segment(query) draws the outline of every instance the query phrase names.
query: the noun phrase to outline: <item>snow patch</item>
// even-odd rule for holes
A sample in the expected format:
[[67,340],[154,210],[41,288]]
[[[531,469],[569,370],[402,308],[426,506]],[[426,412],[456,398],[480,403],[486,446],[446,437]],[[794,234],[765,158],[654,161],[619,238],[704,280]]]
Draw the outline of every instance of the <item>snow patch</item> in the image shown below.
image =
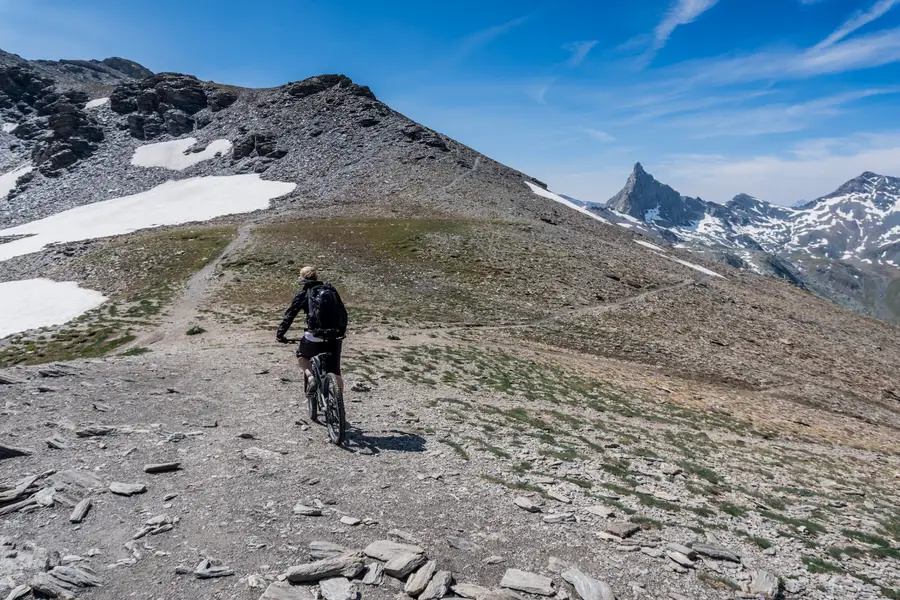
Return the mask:
[[711,270],[699,265],[680,259],[670,256],[664,256],[667,258],[685,266],[693,269],[705,274],[725,279],[725,277]]
[[249,212],[268,208],[272,199],[288,194],[295,189],[297,184],[262,180],[259,174],[199,177],[167,182],[141,193],[77,207],[40,220],[0,231],[0,236],[30,236],[0,245],[0,261],[39,251],[53,243],[64,243],[130,233],[141,229],[208,220],[218,216]]
[[561,196],[528,181],[524,183],[530,188],[532,192],[542,197],[550,199],[555,201],[592,218],[603,223],[610,223],[607,220],[592,212],[586,208],[566,199]]
[[197,143],[197,138],[190,137],[183,139],[144,145],[137,148],[131,160],[131,165],[148,168],[159,167],[179,171],[219,155],[226,153],[231,150],[233,144],[229,140],[223,139],[213,140],[203,151],[191,153],[187,151]]
[[665,252],[664,249],[651,243],[641,240],[634,240],[634,242],[642,246],[661,252]]
[[63,324],[102,304],[106,299],[100,292],[82,288],[75,282],[57,282],[46,279],[32,279],[0,283],[0,338],[16,333],[47,326]]
[[660,206],[658,205],[652,209],[646,211],[644,217],[644,222],[654,222],[660,219]]
[[105,105],[109,103],[110,99],[109,97],[103,97],[105,98],[100,98],[92,100],[86,103],[84,107],[86,109],[92,109],[100,107]]
[[17,124],[13,123],[3,123],[0,127],[4,133],[12,133],[18,126]]
[[4,200],[10,192],[14,189],[19,178],[33,170],[32,165],[24,165],[8,173],[0,175],[0,200]]

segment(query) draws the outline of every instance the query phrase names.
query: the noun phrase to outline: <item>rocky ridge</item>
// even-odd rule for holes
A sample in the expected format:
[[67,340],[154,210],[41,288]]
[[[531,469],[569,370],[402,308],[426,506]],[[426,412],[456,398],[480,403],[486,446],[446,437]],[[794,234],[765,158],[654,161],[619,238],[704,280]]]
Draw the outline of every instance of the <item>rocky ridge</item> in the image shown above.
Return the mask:
[[[600,214],[670,243],[686,245],[708,256],[736,267],[785,278],[794,284],[866,313],[896,321],[900,318],[900,297],[892,283],[900,274],[900,179],[867,172],[846,183],[833,193],[796,208],[778,206],[742,193],[723,205],[683,196],[668,186],[659,182],[637,164],[622,191],[608,201],[603,209],[592,208]],[[621,215],[632,220],[623,222]]]

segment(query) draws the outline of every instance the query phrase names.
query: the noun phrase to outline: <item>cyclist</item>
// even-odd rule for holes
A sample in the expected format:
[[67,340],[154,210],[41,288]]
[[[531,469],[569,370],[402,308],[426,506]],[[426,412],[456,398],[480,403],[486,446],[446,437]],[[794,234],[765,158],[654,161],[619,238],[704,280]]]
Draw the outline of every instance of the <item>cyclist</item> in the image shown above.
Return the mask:
[[341,375],[341,363],[342,339],[345,335],[347,324],[347,312],[336,289],[329,284],[319,280],[316,267],[306,266],[300,270],[300,280],[301,288],[288,308],[276,333],[276,340],[282,343],[291,343],[285,336],[301,309],[306,315],[306,325],[304,335],[300,340],[296,352],[299,365],[304,375],[304,388],[307,396],[314,394],[314,378],[311,368],[311,359],[319,354],[330,353],[333,357],[327,369],[337,376],[339,389],[343,393],[343,379]]

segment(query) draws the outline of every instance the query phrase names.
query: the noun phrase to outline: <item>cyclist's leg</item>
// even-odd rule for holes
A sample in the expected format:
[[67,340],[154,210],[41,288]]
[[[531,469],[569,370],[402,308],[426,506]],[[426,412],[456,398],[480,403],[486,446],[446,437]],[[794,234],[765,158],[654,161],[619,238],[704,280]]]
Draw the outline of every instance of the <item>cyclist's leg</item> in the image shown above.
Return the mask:
[[310,346],[314,345],[305,339],[301,339],[298,345],[296,354],[299,366],[304,376],[305,385],[303,389],[307,389],[312,382],[312,370],[311,359],[314,355],[315,349]]

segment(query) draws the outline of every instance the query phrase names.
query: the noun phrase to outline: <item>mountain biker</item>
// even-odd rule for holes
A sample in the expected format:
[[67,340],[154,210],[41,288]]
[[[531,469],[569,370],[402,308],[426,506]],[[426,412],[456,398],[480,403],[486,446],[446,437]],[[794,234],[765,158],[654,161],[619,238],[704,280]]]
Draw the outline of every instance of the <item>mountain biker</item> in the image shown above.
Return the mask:
[[[311,359],[320,353],[330,353],[333,357],[327,369],[337,376],[339,390],[343,393],[343,381],[340,363],[342,347],[342,339],[345,333],[347,317],[342,301],[333,286],[319,280],[316,268],[311,266],[304,266],[300,272],[301,290],[296,294],[281,323],[276,333],[276,340],[281,343],[291,343],[285,336],[297,315],[302,310],[306,315],[306,326],[304,334],[300,340],[296,352],[297,359],[305,378],[304,387],[307,394],[313,394],[314,377],[311,368]],[[332,302],[319,303],[319,299],[331,294]]]

